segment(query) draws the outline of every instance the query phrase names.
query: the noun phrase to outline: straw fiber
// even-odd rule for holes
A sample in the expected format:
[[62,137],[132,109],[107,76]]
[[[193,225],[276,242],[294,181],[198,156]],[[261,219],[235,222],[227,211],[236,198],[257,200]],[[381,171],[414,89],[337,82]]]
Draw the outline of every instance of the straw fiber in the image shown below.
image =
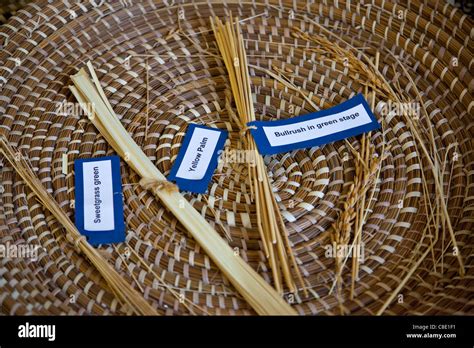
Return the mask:
[[[300,315],[335,315],[474,314],[474,147],[472,19],[443,1],[273,1],[93,1],[39,1],[28,4],[0,28],[0,133],[27,158],[42,182],[69,217],[74,220],[74,160],[116,154],[79,107],[69,89],[70,77],[91,60],[110,104],[128,132],[162,173],[168,174],[179,150],[189,122],[229,130],[226,156],[219,166],[205,195],[185,193],[187,199],[225,239],[230,233],[229,245],[270,284],[273,280],[256,225],[256,207],[250,196],[245,159],[230,158],[244,150],[240,132],[229,113],[236,112],[227,72],[208,19],[214,16],[227,20],[239,18],[247,53],[256,119],[265,120],[284,119],[337,105],[360,92],[366,96],[383,128],[366,136],[379,163],[364,192],[365,214],[360,237],[364,257],[354,278],[352,257],[341,263],[327,254],[331,247],[357,240],[354,224],[345,236],[335,238],[339,220],[355,187],[354,179],[362,165],[357,156],[363,142],[360,136],[318,147],[264,157],[268,173],[306,289],[290,295],[286,288],[284,297]],[[99,247],[100,252],[160,315],[254,315],[254,311],[160,201],[138,184],[140,177],[122,159],[121,164],[127,243]],[[4,159],[0,173],[0,245],[38,245],[38,258],[0,257],[0,313],[9,315],[74,314],[120,315],[128,314],[95,267],[69,242],[61,225],[41,204]],[[394,95],[417,112],[394,110]],[[63,169],[63,155],[67,155],[67,167]]]

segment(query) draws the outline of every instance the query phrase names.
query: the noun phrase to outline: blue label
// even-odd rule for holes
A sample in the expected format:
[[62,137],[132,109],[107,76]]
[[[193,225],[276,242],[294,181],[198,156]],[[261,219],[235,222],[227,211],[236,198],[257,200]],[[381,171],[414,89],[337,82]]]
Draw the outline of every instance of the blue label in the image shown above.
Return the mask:
[[359,94],[354,97],[334,107],[305,115],[282,120],[272,121],[255,121],[248,123],[252,135],[261,154],[269,155],[322,145],[340,140],[374,130],[380,128],[380,126],[362,94]]
[[89,159],[79,159],[74,162],[75,172],[75,212],[76,226],[82,235],[86,236],[90,244],[94,245],[112,243],[117,243],[125,241],[125,230],[123,206],[122,188],[120,170],[120,158],[117,156],[111,156]]
[[181,190],[197,193],[206,193],[208,185],[217,166],[218,162],[218,157],[224,146],[227,136],[227,132],[223,130],[201,126],[194,124],[189,124],[183,143],[169,175],[168,180],[175,182]]

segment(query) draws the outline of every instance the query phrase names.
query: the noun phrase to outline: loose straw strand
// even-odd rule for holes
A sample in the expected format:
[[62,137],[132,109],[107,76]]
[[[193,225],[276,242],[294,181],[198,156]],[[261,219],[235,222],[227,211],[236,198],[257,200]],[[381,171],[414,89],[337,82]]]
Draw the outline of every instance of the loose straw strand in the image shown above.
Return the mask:
[[119,302],[131,309],[134,313],[144,315],[158,315],[157,311],[134,289],[108,263],[99,252],[86,241],[85,237],[81,235],[75,226],[48,191],[44,187],[39,179],[21,153],[8,143],[5,137],[0,136],[0,151],[28,186],[35,194],[46,209],[50,211],[64,228],[66,233],[66,238],[71,241],[76,249],[84,254],[97,269],[106,281],[112,291],[117,297]]
[[[299,268],[288,240],[287,233],[279,208],[276,202],[262,157],[257,153],[255,143],[249,132],[253,127],[246,124],[256,120],[251,91],[251,84],[248,69],[248,63],[240,27],[239,20],[234,21],[231,15],[230,20],[224,23],[217,17],[210,18],[211,25],[220,51],[227,69],[232,91],[238,114],[238,119],[233,112],[228,112],[240,128],[240,135],[248,151],[256,154],[256,168],[247,163],[251,191],[255,201],[257,213],[257,228],[259,232],[265,254],[269,261],[275,287],[279,293],[283,293],[282,279],[291,291],[296,293],[297,289],[290,270],[291,265],[304,292],[308,296]],[[230,109],[228,101],[230,97],[226,97],[226,108]]]

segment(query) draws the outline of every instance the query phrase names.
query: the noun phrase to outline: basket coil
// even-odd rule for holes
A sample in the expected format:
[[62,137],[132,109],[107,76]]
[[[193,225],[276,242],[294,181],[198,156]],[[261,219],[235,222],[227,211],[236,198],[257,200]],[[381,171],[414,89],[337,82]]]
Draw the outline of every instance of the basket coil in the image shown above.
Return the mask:
[[[0,132],[26,156],[44,185],[73,220],[74,216],[74,159],[114,155],[113,150],[85,116],[68,89],[71,76],[88,61],[92,61],[110,104],[134,139],[163,174],[168,174],[179,150],[189,121],[230,131],[224,160],[220,164],[205,195],[184,194],[189,201],[225,239],[227,231],[233,238],[228,244],[268,282],[273,280],[256,227],[255,204],[251,201],[245,162],[240,132],[231,119],[226,101],[230,88],[225,66],[219,55],[209,21],[211,16],[240,18],[247,53],[257,119],[266,120],[287,118],[334,106],[365,90],[368,83],[343,57],[336,58],[320,43],[321,38],[353,53],[360,61],[380,55],[379,72],[404,98],[423,137],[432,132],[436,151],[439,157],[446,203],[456,242],[455,246],[440,212],[432,222],[427,217],[428,201],[436,199],[435,178],[409,124],[386,96],[376,95],[374,112],[385,127],[371,134],[370,141],[383,159],[375,185],[361,237],[364,259],[351,297],[351,259],[342,268],[340,290],[333,290],[337,278],[334,258],[327,255],[331,232],[353,186],[357,160],[352,149],[360,149],[360,136],[322,146],[264,157],[308,295],[284,293],[289,302],[300,315],[360,314],[474,314],[474,232],[474,148],[472,19],[443,1],[278,1],[85,1],[81,2],[41,0],[25,6],[0,29]],[[0,245],[38,245],[38,258],[0,257],[0,313],[11,315],[72,314],[127,315],[96,269],[70,244],[57,221],[37,201],[35,197],[4,160],[0,173]],[[163,315],[189,315],[188,307],[158,281],[156,275],[195,307],[197,314],[224,315],[250,315],[255,313],[173,216],[153,195],[139,185],[140,178],[121,160],[121,167],[127,240],[121,245],[100,247],[101,255]],[[293,86],[293,90],[268,74],[268,70]],[[460,272],[459,254],[463,260],[464,276]],[[63,155],[67,155],[67,168],[63,168]]]

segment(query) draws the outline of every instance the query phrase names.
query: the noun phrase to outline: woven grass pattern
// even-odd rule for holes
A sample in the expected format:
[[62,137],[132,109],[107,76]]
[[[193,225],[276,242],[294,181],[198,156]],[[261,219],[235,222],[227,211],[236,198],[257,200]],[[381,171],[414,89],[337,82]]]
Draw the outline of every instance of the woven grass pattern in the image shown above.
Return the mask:
[[29,2],[31,2],[31,0],[3,0],[1,1],[0,2],[0,24],[6,23],[9,17],[15,14],[19,10],[23,7]]
[[[382,82],[367,79],[350,57],[340,57],[338,52],[349,51],[360,61],[380,55],[379,72],[405,101],[423,104],[416,124],[423,137],[432,132],[443,175],[443,188],[457,249],[439,210],[431,221],[426,212],[437,195],[433,174],[405,116],[381,112],[389,98],[380,91],[375,97],[375,112],[384,129],[371,133],[370,142],[383,159],[374,188],[367,197],[369,210],[361,235],[365,254],[351,298],[351,259],[342,268],[340,289],[335,292],[336,260],[325,255],[335,224],[351,191],[358,163],[354,151],[361,148],[361,137],[264,158],[308,294],[285,295],[301,315],[364,314],[474,314],[474,148],[472,19],[450,5],[435,1],[323,1],[319,2],[266,1],[189,2],[167,1],[93,1],[80,3],[41,0],[28,5],[0,29],[0,132],[28,158],[41,180],[69,216],[74,219],[74,159],[110,155],[114,153],[88,119],[67,107],[76,101],[68,89],[70,76],[91,59],[109,100],[122,123],[160,171],[167,175],[176,157],[189,121],[229,130],[228,150],[243,149],[239,132],[231,121],[228,76],[209,24],[209,16],[239,16],[247,50],[257,119],[281,119],[335,105]],[[109,261],[161,314],[175,315],[200,314],[255,314],[179,223],[151,194],[138,185],[139,178],[122,160],[121,169],[128,241],[122,245],[99,248]],[[41,246],[38,259],[0,258],[0,306],[2,314],[126,314],[96,269],[66,239],[63,230],[4,161],[1,169],[0,220],[0,244],[29,244]],[[187,199],[224,237],[227,231],[232,237],[231,246],[270,283],[272,278],[255,225],[255,206],[251,203],[245,164],[225,162],[219,166],[206,195],[185,194]],[[63,173],[62,155],[68,155],[67,175]],[[464,265],[464,277],[460,273],[459,254]],[[328,42],[341,48],[331,52]],[[169,285],[165,289],[158,276]]]

